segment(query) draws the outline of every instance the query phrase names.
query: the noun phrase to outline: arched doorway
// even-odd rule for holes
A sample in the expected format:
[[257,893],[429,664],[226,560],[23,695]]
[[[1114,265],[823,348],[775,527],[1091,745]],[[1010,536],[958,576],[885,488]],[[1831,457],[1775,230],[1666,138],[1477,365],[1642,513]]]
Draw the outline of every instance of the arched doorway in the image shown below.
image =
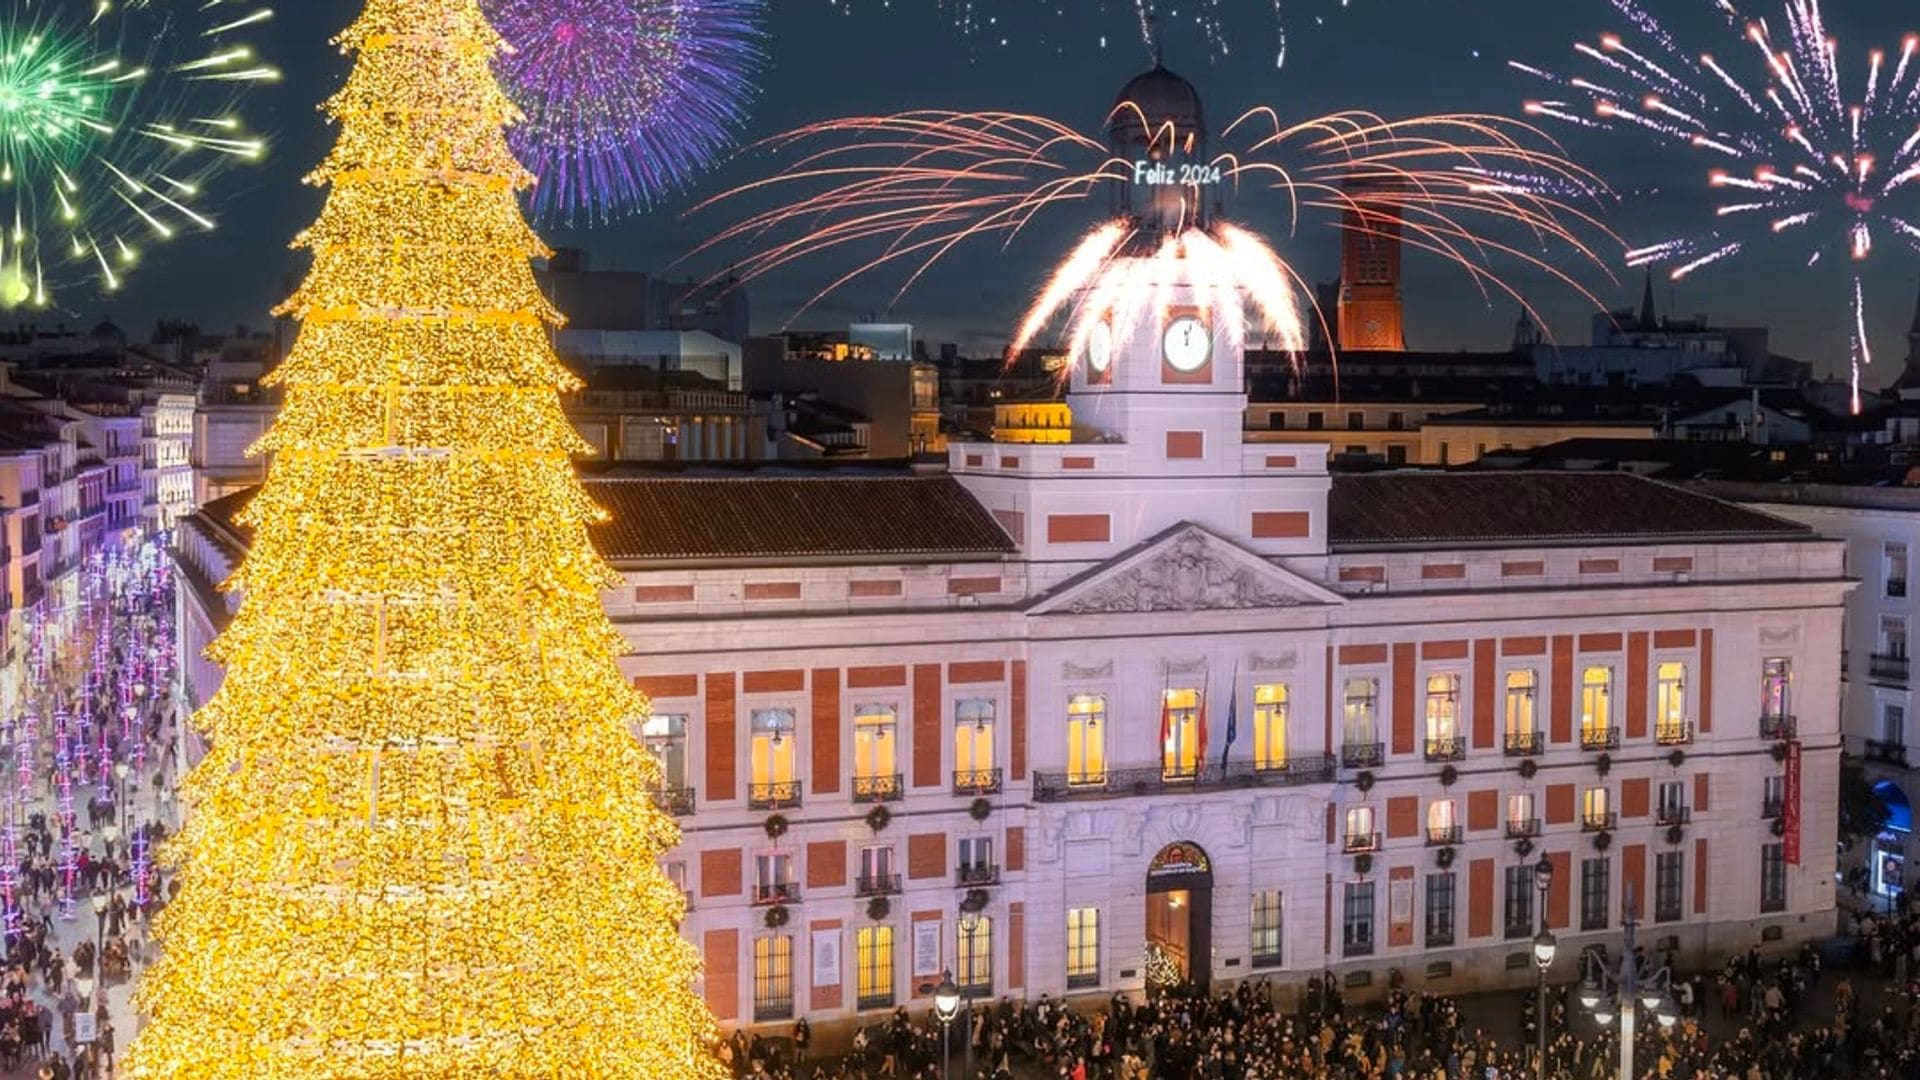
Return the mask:
[[1898,784],[1888,779],[1874,785],[1873,792],[1886,807],[1888,814],[1886,827],[1875,841],[1871,856],[1871,882],[1873,894],[1890,900],[1897,899],[1904,890],[1904,866],[1907,840],[1912,830],[1912,808],[1909,798]]
[[1150,988],[1191,983],[1204,990],[1210,981],[1212,874],[1210,857],[1196,844],[1176,841],[1158,852],[1148,867],[1145,977]]

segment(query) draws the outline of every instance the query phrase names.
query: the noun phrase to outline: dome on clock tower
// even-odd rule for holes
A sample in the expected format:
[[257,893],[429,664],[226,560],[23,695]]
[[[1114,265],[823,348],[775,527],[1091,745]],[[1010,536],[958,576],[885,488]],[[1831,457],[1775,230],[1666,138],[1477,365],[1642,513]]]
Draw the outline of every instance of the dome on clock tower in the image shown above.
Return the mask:
[[1157,62],[1155,67],[1131,79],[1118,93],[1108,124],[1109,144],[1116,150],[1144,157],[1150,147],[1157,143],[1164,151],[1170,128],[1173,137],[1172,149],[1183,153],[1203,147],[1207,138],[1204,109],[1200,96],[1192,83]]

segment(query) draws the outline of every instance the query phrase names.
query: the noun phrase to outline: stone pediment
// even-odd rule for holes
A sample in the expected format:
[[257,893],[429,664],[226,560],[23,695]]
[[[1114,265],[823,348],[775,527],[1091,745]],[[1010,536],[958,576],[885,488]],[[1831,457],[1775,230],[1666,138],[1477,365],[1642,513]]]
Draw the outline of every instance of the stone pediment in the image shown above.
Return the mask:
[[1034,614],[1092,614],[1224,611],[1340,604],[1343,597],[1199,526],[1182,523],[1113,560],[1071,579],[1033,606]]

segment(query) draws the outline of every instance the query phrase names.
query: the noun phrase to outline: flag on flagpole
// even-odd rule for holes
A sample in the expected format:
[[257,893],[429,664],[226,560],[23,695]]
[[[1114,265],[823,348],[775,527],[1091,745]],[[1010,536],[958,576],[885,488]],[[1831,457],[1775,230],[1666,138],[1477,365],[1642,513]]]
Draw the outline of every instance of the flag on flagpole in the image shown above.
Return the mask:
[[1160,739],[1164,755],[1172,737],[1171,676],[1170,671],[1164,675],[1160,731]]
[[1236,662],[1231,686],[1221,763],[1224,771],[1233,744],[1237,737],[1237,695],[1238,687]]
[[1203,768],[1206,756],[1208,728],[1208,710],[1210,694],[1210,673],[1203,675],[1202,686],[1199,695],[1197,716],[1194,760],[1196,774]]

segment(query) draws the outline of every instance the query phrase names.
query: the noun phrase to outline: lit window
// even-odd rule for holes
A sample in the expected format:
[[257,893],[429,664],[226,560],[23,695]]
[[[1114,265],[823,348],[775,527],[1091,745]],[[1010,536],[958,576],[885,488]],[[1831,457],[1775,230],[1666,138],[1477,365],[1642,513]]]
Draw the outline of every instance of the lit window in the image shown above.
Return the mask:
[[1100,911],[1096,908],[1073,908],[1067,912],[1067,984],[1070,989],[1098,986],[1100,979],[1099,963],[1100,949]]
[[1669,661],[1658,664],[1656,690],[1656,740],[1663,744],[1686,741],[1688,731],[1686,700],[1686,664],[1675,661]]
[[984,787],[991,785],[991,771],[994,767],[995,702],[989,699],[968,699],[956,702],[954,735],[955,749],[954,765],[957,788]]
[[1430,842],[1440,844],[1456,843],[1459,839],[1459,824],[1456,814],[1456,802],[1451,799],[1440,799],[1429,803],[1427,818],[1428,838]]
[[1762,715],[1766,717],[1781,718],[1792,716],[1791,688],[1792,676],[1790,659],[1780,657],[1766,658],[1763,663]]
[[1451,760],[1460,756],[1463,748],[1459,735],[1458,720],[1460,683],[1459,675],[1452,673],[1430,675],[1426,682],[1426,757],[1435,760]]
[[1352,747],[1369,745],[1377,742],[1376,712],[1378,689],[1378,681],[1370,678],[1353,678],[1346,681],[1344,694],[1343,731],[1346,745]]
[[647,717],[642,726],[643,744],[660,760],[662,772],[662,787],[670,791],[685,788],[687,771],[687,716],[671,714],[654,714]]
[[1603,787],[1590,787],[1583,790],[1582,798],[1582,819],[1589,829],[1608,828],[1610,805],[1608,788]]
[[1583,676],[1582,691],[1581,735],[1583,744],[1592,745],[1605,742],[1611,729],[1612,668],[1603,666],[1586,667]]
[[1534,808],[1534,797],[1530,794],[1514,794],[1507,798],[1507,815],[1508,831],[1520,835],[1525,835],[1532,830],[1535,817]]
[[861,1010],[893,1007],[894,997],[893,928],[885,925],[866,925],[856,932],[857,1006]]
[[785,709],[755,710],[751,719],[752,742],[751,753],[754,785],[790,784],[794,781],[797,752],[793,711]]
[[1373,809],[1367,805],[1349,808],[1346,815],[1346,846],[1349,851],[1370,850],[1375,846],[1374,818]]
[[1532,736],[1536,731],[1537,673],[1531,669],[1519,669],[1507,672],[1506,681],[1505,712],[1506,731],[1509,736]]
[[1289,712],[1289,688],[1284,684],[1263,684],[1255,687],[1254,733],[1255,739],[1254,751],[1256,769],[1282,769],[1287,763],[1287,731]]
[[1071,697],[1068,704],[1068,783],[1074,784],[1102,785],[1106,779],[1106,765],[1104,751],[1105,695],[1082,694]]
[[955,975],[955,981],[964,993],[971,997],[991,995],[993,982],[992,969],[992,920],[984,915],[969,919],[963,917],[958,929],[957,949],[958,969]]
[[874,780],[892,778],[897,774],[896,709],[891,705],[867,704],[856,706],[854,718],[854,776],[856,780]]
[[760,1022],[791,1019],[793,1012],[792,936],[781,934],[756,938],[754,945],[754,1018]]
[[1169,689],[1164,692],[1162,727],[1164,735],[1163,750],[1163,773],[1167,779],[1192,779],[1197,773],[1200,692],[1193,689]]

